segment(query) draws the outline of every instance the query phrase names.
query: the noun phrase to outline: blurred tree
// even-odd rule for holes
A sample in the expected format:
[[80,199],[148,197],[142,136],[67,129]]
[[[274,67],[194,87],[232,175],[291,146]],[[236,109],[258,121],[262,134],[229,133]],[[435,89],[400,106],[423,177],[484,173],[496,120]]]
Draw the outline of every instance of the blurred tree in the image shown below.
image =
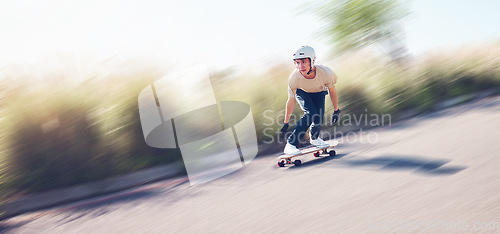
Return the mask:
[[325,26],[321,29],[321,33],[326,37],[328,41],[334,43],[336,52],[344,52],[359,49],[376,43],[393,61],[400,62],[409,56],[408,51],[402,37],[403,31],[398,25],[399,21],[408,16],[409,11],[403,1],[399,0],[328,0],[307,9],[311,10],[326,22]]

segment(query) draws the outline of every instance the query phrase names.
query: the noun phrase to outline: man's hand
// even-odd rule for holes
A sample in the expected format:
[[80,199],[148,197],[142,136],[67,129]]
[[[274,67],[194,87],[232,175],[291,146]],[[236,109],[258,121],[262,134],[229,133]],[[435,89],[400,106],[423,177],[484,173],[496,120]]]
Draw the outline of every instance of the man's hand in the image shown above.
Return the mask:
[[334,111],[333,115],[332,116],[332,124],[335,124],[339,119],[340,112],[341,112],[339,108],[338,110]]
[[286,133],[289,126],[289,123],[285,123],[281,129],[282,130],[280,130],[283,137],[285,136],[285,132]]

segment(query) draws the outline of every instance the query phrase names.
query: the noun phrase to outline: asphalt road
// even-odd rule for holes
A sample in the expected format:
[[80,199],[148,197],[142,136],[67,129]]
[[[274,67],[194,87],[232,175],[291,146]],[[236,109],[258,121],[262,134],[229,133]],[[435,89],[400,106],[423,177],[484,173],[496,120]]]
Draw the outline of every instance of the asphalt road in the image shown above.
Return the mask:
[[147,233],[184,232],[190,233],[223,232],[302,232],[339,233],[420,231],[439,232],[500,232],[500,97],[493,97],[426,115],[341,139],[337,157],[314,158],[310,156],[303,158],[303,166],[297,167],[277,168],[275,159],[270,156],[259,157],[243,169],[224,177],[202,185],[190,186],[184,178],[178,178],[111,195],[15,217],[0,223],[0,232],[13,233]]

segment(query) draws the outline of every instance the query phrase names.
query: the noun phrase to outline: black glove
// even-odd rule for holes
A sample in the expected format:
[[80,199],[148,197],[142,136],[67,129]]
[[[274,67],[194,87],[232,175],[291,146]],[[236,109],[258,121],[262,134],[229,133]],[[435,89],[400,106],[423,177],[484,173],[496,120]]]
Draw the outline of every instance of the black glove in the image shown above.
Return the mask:
[[341,112],[339,108],[336,112],[335,110],[332,116],[332,124],[335,124],[339,119],[340,112]]
[[285,136],[285,132],[286,133],[289,126],[289,123],[285,123],[281,129],[282,130],[280,130],[283,137]]

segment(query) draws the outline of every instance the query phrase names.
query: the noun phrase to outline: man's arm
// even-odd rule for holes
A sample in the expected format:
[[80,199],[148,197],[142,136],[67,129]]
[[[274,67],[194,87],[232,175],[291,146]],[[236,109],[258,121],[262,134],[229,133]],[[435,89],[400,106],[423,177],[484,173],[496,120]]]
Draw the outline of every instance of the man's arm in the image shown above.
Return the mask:
[[334,110],[337,111],[339,109],[338,104],[338,99],[337,92],[335,86],[336,85],[329,87],[329,90],[328,88],[330,98],[334,107]]
[[295,106],[295,101],[294,97],[288,97],[288,99],[286,103],[285,116],[284,123],[288,123]]
[[329,91],[330,98],[334,107],[334,111],[338,111],[339,110],[338,103],[338,98],[336,89],[335,85],[338,79],[337,75],[334,72],[333,74],[333,82],[329,88],[328,89],[328,93]]

